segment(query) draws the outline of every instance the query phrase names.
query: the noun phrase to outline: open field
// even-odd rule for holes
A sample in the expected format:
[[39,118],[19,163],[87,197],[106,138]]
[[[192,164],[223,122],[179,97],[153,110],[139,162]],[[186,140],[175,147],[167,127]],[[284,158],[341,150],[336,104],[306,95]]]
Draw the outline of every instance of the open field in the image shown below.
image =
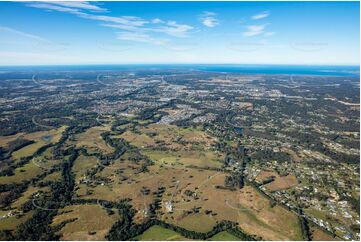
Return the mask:
[[[231,191],[215,189],[214,185],[222,185],[224,180],[224,174],[214,176],[214,171],[212,175],[208,173],[207,177],[212,177],[202,185],[196,190],[193,184],[187,186],[187,190],[196,191],[199,199],[186,198],[181,191],[174,196],[174,211],[172,215],[162,215],[167,222],[174,223],[180,226],[187,224],[187,226],[197,228],[200,219],[206,211],[213,211],[207,217],[203,217],[204,226],[209,228],[213,225],[214,221],[229,220],[239,222],[242,229],[249,234],[255,234],[261,236],[266,240],[274,240],[301,239],[301,233],[297,217],[287,210],[279,206],[271,208],[268,200],[251,187],[246,187],[239,191]],[[190,210],[195,207],[200,207],[200,212],[195,215],[193,221],[183,214],[185,210]]]
[[193,231],[199,232],[203,232],[203,233],[211,231],[212,229],[216,224],[217,220],[211,216],[203,213],[199,214],[193,214],[182,217],[177,217],[176,221],[173,221],[169,220],[169,222],[171,222],[179,226],[187,229]]
[[55,226],[60,223],[69,220],[77,219],[75,221],[67,223],[60,231],[61,239],[64,240],[104,240],[107,233],[110,228],[113,224],[119,217],[117,214],[109,215],[107,214],[106,210],[102,208],[98,205],[71,205],[73,206],[68,206],[61,210],[57,216],[53,220],[52,226]]
[[6,148],[8,148],[8,144],[13,141],[17,139],[18,138],[23,138],[25,133],[20,132],[22,133],[13,134],[15,135],[4,136],[0,136],[0,146]]
[[[171,149],[184,148],[182,147],[190,148],[192,144],[198,143],[203,145],[202,147],[206,148],[210,148],[213,143],[217,140],[211,137],[202,131],[197,129],[191,128],[180,128],[176,126],[172,125],[156,124],[151,124],[144,127],[138,127],[137,133],[130,131],[125,132],[123,135],[124,138],[133,144],[137,146],[147,145],[149,146],[155,143],[159,143]],[[149,138],[144,143],[143,139],[145,135]]]
[[157,225],[155,225],[151,227],[142,234],[134,238],[137,240],[144,241],[158,241],[163,240],[168,241],[172,240],[176,241],[183,240],[188,240],[188,239],[173,231],[162,227]]
[[39,161],[38,159],[34,158],[33,160],[21,167],[15,169],[14,174],[15,175],[9,176],[0,176],[0,184],[20,183],[24,181],[32,179],[41,174],[49,168],[57,164],[59,164],[60,160],[43,160]]
[[20,183],[24,181],[29,180],[43,173],[47,170],[56,165],[60,163],[62,161],[54,159],[52,155],[52,147],[50,147],[42,154],[36,157],[32,158],[29,162],[24,165],[19,167],[14,170],[14,175],[8,176],[0,176],[0,184],[19,183]]
[[272,171],[261,171],[256,178],[257,181],[261,182],[265,180],[270,177],[274,177],[274,181],[271,182],[265,185],[266,188],[271,191],[275,191],[279,190],[288,189],[298,184],[297,178],[293,175],[281,176],[276,172]]
[[0,209],[0,230],[12,230],[32,217],[34,211],[30,211],[25,213],[22,212],[22,206],[31,199],[31,196],[36,193],[40,191],[44,191],[45,192],[49,191],[48,187],[44,187],[40,188],[32,186],[30,186],[26,191],[21,194],[19,198],[15,199],[11,204],[8,210],[4,210]]
[[[32,217],[33,213],[33,211],[29,211],[29,212],[19,216],[20,217],[14,216],[13,216],[5,218],[1,218],[0,221],[0,230],[12,230],[16,229],[16,227],[23,223]],[[0,217],[6,214],[8,214],[8,211],[0,211]]]
[[286,175],[288,176],[284,176],[276,177],[275,181],[272,182],[266,185],[264,186],[271,191],[275,191],[279,190],[288,189],[298,184],[297,178],[293,175]]
[[62,132],[66,129],[66,126],[63,126],[57,129],[53,129],[46,131],[39,131],[31,133],[25,133],[21,132],[13,135],[5,136],[0,136],[0,146],[6,148],[8,147],[9,143],[16,140],[21,138],[23,139],[32,140],[36,142],[46,142],[55,143],[58,141],[61,136]]
[[107,154],[114,152],[114,149],[110,146],[102,139],[101,134],[102,133],[109,130],[109,128],[107,127],[101,126],[98,126],[87,129],[86,131],[75,136],[76,147],[83,147],[89,150],[90,153],[99,152],[101,152]]
[[75,174],[75,181],[78,182],[85,176],[87,170],[94,167],[98,164],[98,160],[96,157],[92,156],[88,156],[80,155],[75,161],[73,167],[73,171]]
[[201,167],[209,167],[220,168],[222,164],[221,165],[220,161],[223,157],[218,155],[213,152],[209,151],[204,152],[202,151],[184,151],[184,150],[173,152],[168,151],[148,150],[144,150],[143,153],[150,157],[154,161],[158,164],[182,164],[186,166],[193,165]]
[[58,142],[61,137],[62,132],[64,131],[66,127],[64,126],[57,129],[55,129],[47,131],[41,131],[27,134],[23,134],[19,136],[15,135],[14,137],[21,138],[28,140],[32,140],[36,142],[34,143],[26,146],[16,151],[12,154],[13,159],[19,159],[23,157],[26,157],[31,155],[40,148],[49,143],[54,143]]
[[46,176],[43,180],[44,182],[51,181],[59,181],[61,178],[61,172],[54,172]]
[[149,156],[153,160],[160,164],[164,162],[171,163],[180,163],[186,165],[193,165],[207,167],[220,167],[222,163],[220,162],[224,159],[223,155],[216,152],[211,149],[216,140],[200,130],[190,128],[186,129],[179,128],[173,125],[166,125],[152,124],[148,126],[139,128],[139,132],[135,133],[131,131],[124,132],[121,137],[141,149],[143,153]]
[[329,234],[325,232],[319,228],[318,228],[314,226],[311,227],[312,239],[314,241],[334,241],[338,240]]
[[241,240],[237,237],[233,235],[226,231],[222,231],[224,232],[221,232],[213,236],[210,240],[215,241],[237,241]]
[[44,187],[40,188],[31,186],[17,199],[11,204],[11,208],[20,209],[21,209],[21,206],[27,202],[31,197],[32,195],[42,191],[43,192],[48,192],[50,191],[49,187]]

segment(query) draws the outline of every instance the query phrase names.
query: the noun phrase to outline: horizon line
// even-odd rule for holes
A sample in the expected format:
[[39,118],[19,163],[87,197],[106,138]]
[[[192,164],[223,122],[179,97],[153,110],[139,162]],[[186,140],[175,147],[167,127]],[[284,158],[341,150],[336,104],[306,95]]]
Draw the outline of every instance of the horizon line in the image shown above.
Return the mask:
[[150,65],[204,65],[261,65],[270,66],[274,65],[293,66],[345,66],[360,67],[360,63],[356,64],[333,64],[329,63],[321,64],[305,64],[301,63],[297,64],[291,63],[293,64],[277,63],[272,64],[270,63],[74,63],[72,64],[28,64],[10,65],[12,64],[6,65],[1,65],[0,63],[0,67],[25,67],[30,66],[28,67],[40,66],[38,67],[45,66],[91,66],[112,65]]

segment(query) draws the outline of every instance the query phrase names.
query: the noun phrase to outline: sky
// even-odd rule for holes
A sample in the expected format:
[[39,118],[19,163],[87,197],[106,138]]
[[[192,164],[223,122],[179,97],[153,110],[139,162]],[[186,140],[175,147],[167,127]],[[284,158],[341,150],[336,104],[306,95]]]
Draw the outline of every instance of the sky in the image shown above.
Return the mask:
[[0,65],[55,65],[88,64],[289,64],[312,65],[359,65],[360,51],[360,2],[93,2],[52,2],[0,2]]

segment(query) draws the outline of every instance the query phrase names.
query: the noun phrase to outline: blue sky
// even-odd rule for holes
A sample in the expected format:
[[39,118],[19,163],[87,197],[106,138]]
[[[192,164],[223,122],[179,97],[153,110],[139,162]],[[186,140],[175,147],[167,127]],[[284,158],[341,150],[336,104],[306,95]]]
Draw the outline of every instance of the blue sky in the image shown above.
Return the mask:
[[0,65],[80,64],[121,64],[186,63],[259,64],[306,64],[359,65],[360,42],[360,10],[359,2],[0,2]]

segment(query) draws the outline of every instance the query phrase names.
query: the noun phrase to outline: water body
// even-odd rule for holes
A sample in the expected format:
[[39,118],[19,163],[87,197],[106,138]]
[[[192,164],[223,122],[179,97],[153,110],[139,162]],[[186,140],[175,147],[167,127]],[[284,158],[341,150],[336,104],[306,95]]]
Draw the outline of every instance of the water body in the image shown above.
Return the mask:
[[239,127],[234,127],[234,129],[238,134],[242,135],[243,133],[243,128]]
[[41,137],[43,141],[48,142],[52,139],[52,136],[50,135],[46,135]]
[[313,75],[336,76],[359,76],[359,66],[321,66],[299,65],[207,65],[195,67],[201,70],[218,72],[233,73],[259,74],[282,74],[293,75]]
[[162,64],[158,65],[74,65],[52,66],[0,66],[0,72],[17,71],[142,71],[149,70],[153,71],[172,70],[195,71],[217,72],[226,73],[255,74],[273,74],[296,75],[311,75],[334,76],[351,76],[360,77],[359,66],[346,66],[316,65],[237,65],[226,65],[216,64],[212,65],[204,64],[205,65],[197,64],[178,65]]

